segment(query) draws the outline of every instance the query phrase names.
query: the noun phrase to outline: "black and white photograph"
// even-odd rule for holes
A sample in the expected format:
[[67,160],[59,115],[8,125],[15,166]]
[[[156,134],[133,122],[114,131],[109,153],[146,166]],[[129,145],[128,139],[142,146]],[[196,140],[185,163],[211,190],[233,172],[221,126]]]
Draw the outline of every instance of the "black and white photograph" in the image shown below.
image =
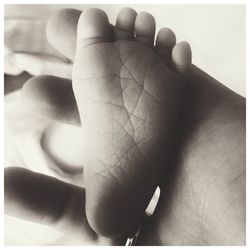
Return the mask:
[[137,4],[79,4],[74,4],[70,2],[66,4],[3,4],[4,47],[3,52],[4,89],[3,100],[4,147],[3,151],[4,227],[4,246],[246,246],[246,70],[246,4]]

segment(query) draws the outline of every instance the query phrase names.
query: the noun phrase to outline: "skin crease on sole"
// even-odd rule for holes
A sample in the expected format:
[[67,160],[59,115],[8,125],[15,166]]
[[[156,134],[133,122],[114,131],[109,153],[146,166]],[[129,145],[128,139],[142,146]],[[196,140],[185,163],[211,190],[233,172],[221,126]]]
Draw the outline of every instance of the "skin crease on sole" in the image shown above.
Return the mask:
[[[215,80],[210,76],[193,65],[188,74],[188,78],[190,82],[189,89],[186,95],[187,102],[185,102],[186,107],[183,120],[188,123],[183,136],[183,148],[190,146],[193,132],[199,127],[200,131],[202,131],[202,127],[205,131],[209,128],[203,125],[207,124],[202,117],[206,118],[206,114],[209,107],[219,100],[224,98],[224,96],[229,95],[233,97],[235,104],[240,102],[240,105],[236,105],[233,109],[238,111],[241,115],[245,100],[226,88],[220,83]],[[165,199],[165,196],[169,197],[169,194],[162,193],[162,201],[160,204],[161,209],[156,214],[154,224],[149,226],[150,230],[145,230],[140,242],[143,245],[147,244],[150,245],[158,244],[167,245],[187,245],[198,244],[198,242],[205,244],[218,245],[221,241],[230,246],[234,241],[234,236],[226,239],[224,235],[223,237],[218,227],[217,239],[205,239],[198,231],[196,235],[196,241],[185,233],[189,233],[181,230],[183,224],[182,222],[185,218],[187,209],[185,206],[181,206],[177,209],[173,209],[172,218],[169,214],[168,210],[170,210],[175,199],[183,199],[184,196],[188,197],[188,193],[182,192],[183,196],[179,198],[175,195],[175,189],[172,185],[170,191],[171,189],[172,196],[178,198],[169,199]],[[40,112],[44,113],[44,115],[52,119],[57,120],[61,113],[59,120],[68,123],[72,123],[72,116],[69,120],[66,113],[60,111],[60,105],[53,105],[53,103],[57,104],[57,100],[53,98],[53,93],[50,101],[51,107],[57,115],[54,117],[52,112],[43,111],[43,106],[40,106]],[[42,98],[41,93],[36,90],[36,78],[32,78],[27,84],[26,90],[30,88],[34,90],[24,92],[24,103],[27,99],[31,99],[31,102],[35,103],[39,111],[39,103],[37,103],[37,97]],[[67,19],[64,18],[64,12],[68,15],[70,11],[63,10],[56,13],[50,20],[48,27],[55,32],[60,28],[64,27],[63,23],[67,23]],[[169,226],[171,222],[176,223],[175,216],[182,218],[180,221],[179,229],[174,228]],[[59,40],[54,39],[55,46],[59,41],[66,44],[61,47],[66,47],[69,42],[66,38],[67,34]],[[72,20],[76,16],[77,21],[81,11],[73,10],[74,14],[71,15]],[[63,80],[54,78],[52,83],[60,88],[60,82]],[[75,120],[73,123],[80,125],[78,112],[75,112]],[[238,242],[244,244],[244,229],[242,232],[242,237],[238,237]],[[76,36],[76,27],[72,26],[71,30],[74,38]],[[68,58],[74,58],[75,54],[74,48],[73,48]],[[53,21],[57,17],[61,25],[54,25],[53,22]],[[191,229],[196,226],[191,219],[189,223]],[[65,100],[68,98],[67,91],[62,91]],[[168,55],[170,54],[166,47],[162,55]],[[175,53],[173,50],[173,61],[178,62],[178,58],[175,57]],[[46,82],[46,79],[42,75],[39,80],[41,82]],[[233,120],[237,120],[237,117],[233,114],[229,115]],[[201,152],[197,156],[197,162],[201,162],[198,156],[205,155]],[[151,233],[153,229],[157,236],[154,238]],[[242,220],[238,220],[237,228],[241,227],[239,223]],[[204,144],[201,150],[207,151]],[[244,147],[238,148],[238,150],[244,151]],[[172,33],[168,31],[165,35],[168,36]],[[181,157],[187,158],[189,154],[187,152],[186,155]],[[178,169],[182,170],[182,165],[179,165]],[[188,218],[192,219],[192,214],[189,214]],[[201,166],[207,167],[205,166],[203,160]],[[235,191],[231,189],[228,189],[232,193]],[[170,40],[175,40],[172,35]],[[215,136],[220,138],[220,133]],[[199,193],[199,187],[196,188],[197,192]],[[235,226],[228,226],[231,228],[235,228]],[[173,46],[170,41],[170,48]],[[241,211],[237,207],[236,211]],[[165,230],[164,225],[168,225]],[[209,141],[212,135],[210,133]],[[176,238],[177,235],[182,238]],[[161,49],[159,45],[157,49]],[[43,88],[47,88],[45,84]],[[58,108],[58,112],[54,110]],[[191,151],[189,155],[193,155]],[[209,165],[206,169],[210,169]],[[167,206],[169,209],[165,211]],[[18,216],[22,216],[20,212]],[[166,242],[162,240],[166,238]],[[60,50],[63,54],[63,49]],[[221,107],[225,102],[222,102]],[[191,176],[193,171],[190,171]],[[172,174],[168,176],[171,178]]]

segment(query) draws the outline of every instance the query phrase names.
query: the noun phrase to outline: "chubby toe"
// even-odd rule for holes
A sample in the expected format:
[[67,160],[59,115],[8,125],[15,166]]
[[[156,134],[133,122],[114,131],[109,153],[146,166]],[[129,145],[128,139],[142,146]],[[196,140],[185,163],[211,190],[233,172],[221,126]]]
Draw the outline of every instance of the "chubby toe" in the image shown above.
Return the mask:
[[176,38],[175,34],[171,29],[164,27],[158,32],[156,40],[156,50],[159,55],[165,62],[170,67],[172,50],[176,43]]
[[95,8],[90,8],[85,11],[81,15],[78,22],[77,33],[77,49],[80,48],[86,47],[96,43],[106,42],[110,42],[112,38],[112,30],[107,16],[105,12],[99,9]]
[[148,46],[152,47],[154,45],[154,41],[155,31],[156,25],[154,17],[150,14],[146,12],[142,12],[137,15],[135,22],[136,41],[142,42],[143,43]]
[[184,41],[177,43],[174,47],[172,51],[172,68],[181,73],[186,73],[189,69],[191,65],[192,57],[191,47],[190,46],[188,42]]
[[115,27],[114,36],[114,40],[133,40],[134,38],[134,31],[135,21],[137,14],[135,10],[131,8],[123,8],[118,14]]

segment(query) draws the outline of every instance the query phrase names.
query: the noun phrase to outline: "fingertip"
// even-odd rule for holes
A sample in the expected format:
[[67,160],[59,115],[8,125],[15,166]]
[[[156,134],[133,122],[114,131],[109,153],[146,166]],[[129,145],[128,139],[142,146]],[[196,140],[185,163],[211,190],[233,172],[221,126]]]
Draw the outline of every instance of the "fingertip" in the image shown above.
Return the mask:
[[37,76],[30,79],[25,83],[22,89],[20,98],[23,106],[24,105],[27,111],[33,115],[41,117],[50,120],[60,121],[61,122],[74,125],[79,126],[81,125],[78,111],[75,99],[73,92],[72,85],[70,80],[53,76],[45,75]]
[[60,52],[68,58],[72,60],[74,59],[76,43],[76,38],[77,34],[76,33],[78,20],[82,12],[82,11],[75,9],[60,9],[62,10],[55,11],[51,17],[49,19],[47,23],[46,32],[47,38],[51,45]]

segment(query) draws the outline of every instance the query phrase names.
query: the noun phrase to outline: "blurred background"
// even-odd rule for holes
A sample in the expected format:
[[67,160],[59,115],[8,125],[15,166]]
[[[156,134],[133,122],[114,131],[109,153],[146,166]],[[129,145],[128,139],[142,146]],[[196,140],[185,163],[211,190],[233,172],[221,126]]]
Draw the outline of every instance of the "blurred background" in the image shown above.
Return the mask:
[[[44,158],[39,147],[41,135],[48,122],[37,118],[31,118],[18,102],[19,90],[27,79],[34,75],[47,74],[70,78],[72,63],[66,58],[50,46],[46,38],[46,24],[49,17],[55,10],[63,8],[75,8],[83,10],[92,7],[97,7],[106,11],[111,23],[115,23],[116,15],[122,7],[128,7],[128,5],[31,5],[5,5],[4,12],[4,32],[5,46],[4,50],[5,96],[5,166],[20,166],[32,169],[36,166],[35,170],[71,182],[65,177],[60,177],[47,167],[48,163]],[[137,11],[148,11],[155,17],[157,26],[156,32],[163,27],[169,27],[176,33],[177,41],[187,40],[191,45],[193,54],[193,63],[222,83],[239,94],[245,96],[245,80],[246,70],[245,59],[246,53],[245,48],[246,44],[245,9],[245,5],[129,5]],[[9,216],[5,216],[5,245],[74,245],[83,244],[70,236],[66,236],[45,226],[23,221]],[[27,153],[31,148],[38,153],[30,160]]]

